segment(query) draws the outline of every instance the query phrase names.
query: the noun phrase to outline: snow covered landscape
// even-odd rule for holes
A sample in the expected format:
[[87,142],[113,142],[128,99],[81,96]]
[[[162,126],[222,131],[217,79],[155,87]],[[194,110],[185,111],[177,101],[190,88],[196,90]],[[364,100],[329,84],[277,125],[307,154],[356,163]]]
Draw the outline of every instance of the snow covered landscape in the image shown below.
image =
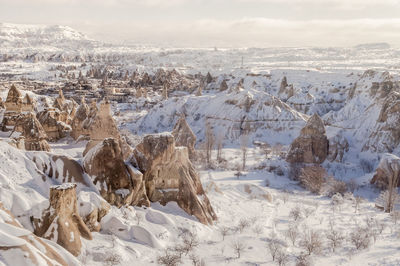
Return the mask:
[[217,47],[199,48],[112,44],[93,39],[70,27],[26,24],[0,23],[0,265],[314,265],[400,265],[400,198],[398,194],[400,171],[400,49],[382,41],[349,47],[303,47],[245,48]]

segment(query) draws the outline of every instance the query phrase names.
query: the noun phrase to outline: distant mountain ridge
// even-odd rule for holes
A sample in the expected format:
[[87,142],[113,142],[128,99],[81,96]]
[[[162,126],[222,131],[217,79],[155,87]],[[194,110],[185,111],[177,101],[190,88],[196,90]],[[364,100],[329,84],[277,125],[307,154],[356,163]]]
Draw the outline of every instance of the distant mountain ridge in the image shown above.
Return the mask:
[[90,44],[94,44],[96,41],[88,37],[84,34],[68,26],[52,25],[36,25],[24,24],[0,23],[0,46],[6,47],[23,48],[29,47],[48,46],[59,48],[74,48],[78,46],[86,46]]

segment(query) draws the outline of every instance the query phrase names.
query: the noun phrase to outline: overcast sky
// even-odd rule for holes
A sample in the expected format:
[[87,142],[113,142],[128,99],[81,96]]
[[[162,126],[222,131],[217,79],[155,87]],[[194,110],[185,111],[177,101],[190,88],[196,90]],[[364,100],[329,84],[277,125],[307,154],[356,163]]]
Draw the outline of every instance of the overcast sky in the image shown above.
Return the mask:
[[160,45],[237,47],[252,46],[256,47],[283,46],[350,46],[361,43],[376,42],[387,42],[393,46],[400,47],[400,0],[0,0],[0,22],[67,25],[86,33],[89,37],[111,42],[154,43]]

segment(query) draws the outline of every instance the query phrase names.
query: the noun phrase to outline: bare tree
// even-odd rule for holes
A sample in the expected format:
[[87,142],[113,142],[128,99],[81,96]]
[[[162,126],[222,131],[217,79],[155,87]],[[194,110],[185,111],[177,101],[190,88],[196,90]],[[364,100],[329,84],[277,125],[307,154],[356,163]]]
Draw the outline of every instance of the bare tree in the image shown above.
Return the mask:
[[170,266],[174,266],[178,265],[181,261],[181,257],[177,254],[173,253],[168,249],[167,248],[164,252],[164,254],[157,257],[157,263],[161,265]]
[[215,137],[209,121],[207,120],[206,122],[205,137],[206,158],[206,162],[208,167],[210,167],[211,162],[212,150],[214,146],[215,141]]
[[322,251],[323,242],[322,241],[321,235],[319,232],[312,229],[305,228],[304,231],[305,231],[300,242],[300,246],[305,249],[308,253],[309,256],[313,253],[318,254]]
[[273,261],[275,261],[277,254],[277,253],[281,248],[281,246],[277,239],[273,238],[271,238],[267,245],[269,252],[271,255]]
[[222,160],[222,152],[224,137],[224,135],[222,131],[220,131],[217,133],[216,140],[217,156],[217,161],[220,163]]
[[295,221],[297,221],[303,218],[302,216],[302,212],[300,208],[301,207],[297,205],[290,211],[289,216],[290,217]]
[[223,240],[225,239],[225,235],[226,237],[229,233],[229,229],[230,230],[228,227],[224,226],[222,227],[220,227],[219,230],[222,236]]
[[232,248],[233,248],[235,253],[238,259],[239,257],[240,259],[241,254],[244,250],[246,247],[245,243],[239,240],[235,240],[232,244]]
[[279,266],[283,266],[287,264],[289,260],[289,255],[282,249],[278,249],[278,250],[276,254],[276,261]]
[[248,153],[248,146],[249,138],[247,134],[248,133],[241,135],[240,140],[240,145],[242,153],[242,171],[244,171],[246,166],[247,157]]
[[250,224],[249,220],[248,220],[244,218],[240,219],[240,220],[237,226],[237,232],[238,230],[241,234],[244,230],[244,229],[249,227],[250,225]]
[[334,228],[334,224],[332,223],[331,222],[330,229],[325,232],[326,237],[328,240],[333,252],[335,252],[336,248],[338,248],[342,243],[345,239],[345,238],[342,232]]
[[296,224],[290,224],[288,228],[285,233],[286,237],[289,238],[292,243],[292,244],[294,247],[295,243],[299,236],[299,232]]
[[397,223],[400,219],[400,211],[393,211],[390,215],[392,220],[395,225],[397,224]]
[[350,242],[355,246],[357,250],[362,249],[368,248],[370,244],[370,235],[369,230],[367,227],[363,228],[358,226],[350,233]]

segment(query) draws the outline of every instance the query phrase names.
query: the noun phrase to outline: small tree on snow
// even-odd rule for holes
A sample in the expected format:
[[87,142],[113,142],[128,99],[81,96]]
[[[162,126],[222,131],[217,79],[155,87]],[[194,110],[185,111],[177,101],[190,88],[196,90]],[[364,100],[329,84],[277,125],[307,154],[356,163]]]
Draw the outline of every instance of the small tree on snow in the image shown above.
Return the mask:
[[244,250],[246,247],[245,243],[239,240],[235,240],[232,244],[232,248],[234,249],[234,253],[236,254],[237,258],[240,258],[241,254]]

